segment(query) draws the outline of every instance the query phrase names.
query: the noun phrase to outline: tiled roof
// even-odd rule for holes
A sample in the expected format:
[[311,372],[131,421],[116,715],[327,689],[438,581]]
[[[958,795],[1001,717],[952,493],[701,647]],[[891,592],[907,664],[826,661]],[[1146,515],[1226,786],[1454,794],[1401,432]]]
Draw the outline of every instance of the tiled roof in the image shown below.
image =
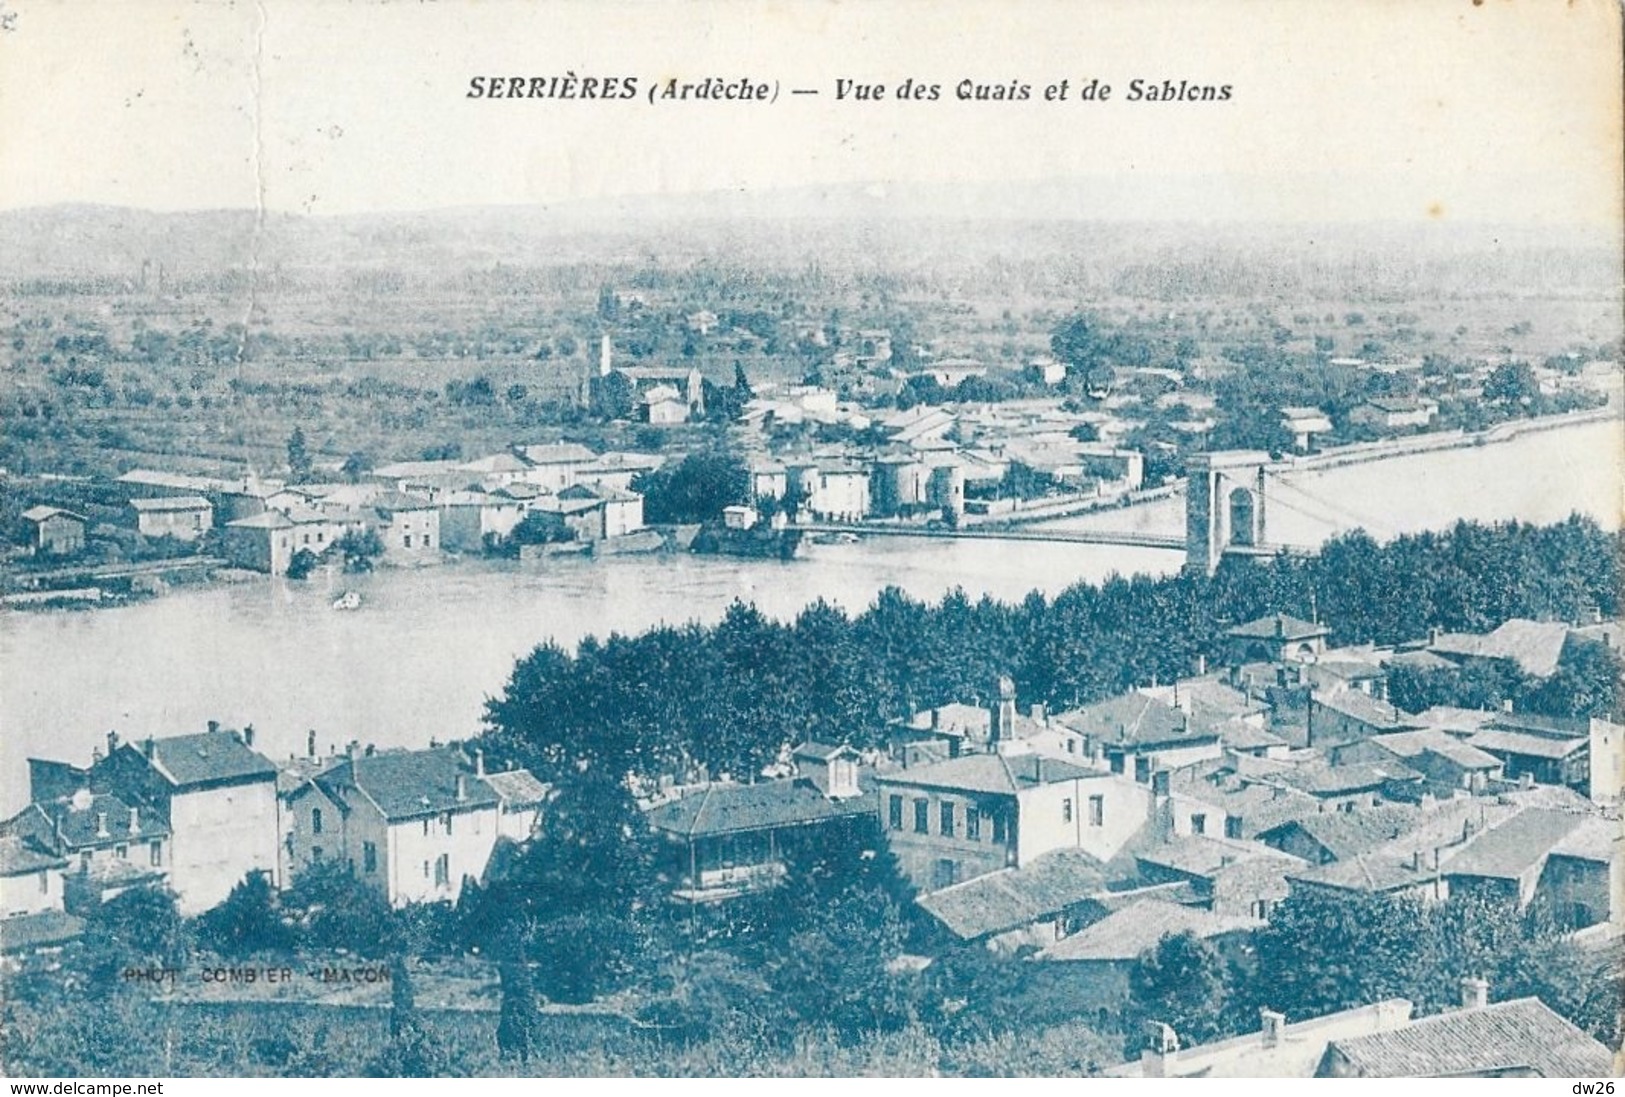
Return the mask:
[[400,492],[384,492],[373,498],[368,504],[381,514],[386,515],[398,512],[403,512],[434,509],[434,504],[422,497]]
[[1518,731],[1554,738],[1574,738],[1589,735],[1589,721],[1582,717],[1556,717],[1525,713],[1503,712],[1496,712],[1484,726],[1491,729]]
[[293,523],[287,516],[278,511],[268,510],[261,513],[230,521],[226,523],[228,528],[246,529],[280,529],[291,528]]
[[1325,812],[1302,817],[1275,827],[1260,836],[1267,842],[1271,837],[1283,838],[1293,829],[1300,831],[1325,850],[1336,861],[1370,851],[1415,828],[1421,820],[1422,811],[1414,806],[1399,804],[1389,804],[1353,812]]
[[[356,796],[363,796],[372,801],[391,823],[451,811],[497,806],[500,797],[485,781],[475,776],[462,753],[454,748],[433,748],[418,751],[384,750],[354,758],[345,757],[315,778],[315,782],[327,796],[351,807]],[[457,798],[458,777],[462,777],[464,798]]]
[[1495,769],[1501,765],[1500,760],[1436,728],[1426,728],[1418,730],[1384,734],[1373,737],[1368,741],[1404,758],[1417,757],[1424,754],[1433,754],[1446,758],[1466,769]]
[[1318,796],[1333,796],[1380,787],[1388,781],[1417,781],[1423,776],[1396,759],[1392,762],[1333,765],[1306,763],[1283,772],[1280,779],[1299,790]]
[[688,838],[797,826],[831,819],[873,813],[876,805],[872,793],[840,801],[828,799],[807,779],[791,778],[744,785],[715,784],[675,800],[656,805],[645,814],[651,827]]
[[[929,730],[938,735],[955,736],[969,735],[979,738],[987,738],[991,722],[987,707],[953,702],[931,710],[917,712],[908,720],[907,727],[917,730]],[[936,723],[933,727],[933,713]]]
[[1391,704],[1373,697],[1358,689],[1345,689],[1315,696],[1314,704],[1360,722],[1374,728],[1392,729],[1397,730],[1417,727],[1417,721]]
[[1204,910],[1155,899],[1147,899],[1113,913],[1076,934],[1063,939],[1039,954],[1041,960],[1117,962],[1134,960],[1147,950],[1156,946],[1164,936],[1188,932],[1204,939],[1227,933],[1256,930],[1265,924],[1253,918],[1219,916]]
[[1327,1054],[1337,1053],[1359,1074],[1366,1077],[1434,1077],[1525,1069],[1548,1078],[1599,1078],[1613,1075],[1612,1057],[1607,1048],[1550,1010],[1537,998],[1525,998],[1475,1009],[1455,1010],[1420,1019],[1405,1027],[1364,1036],[1333,1040]]
[[1508,754],[1551,759],[1565,758],[1587,747],[1589,741],[1584,738],[1557,739],[1542,735],[1506,730],[1487,728],[1472,735],[1467,741],[1469,746],[1493,754]]
[[506,806],[530,806],[543,804],[552,788],[538,779],[529,771],[522,768],[508,771],[487,773],[482,780],[499,796]]
[[1139,749],[1167,746],[1190,745],[1218,739],[1217,732],[1211,727],[1203,727],[1188,714],[1137,691],[1056,715],[1053,720],[1110,748],[1116,746]]
[[0,837],[0,876],[13,876],[26,875],[52,868],[60,868],[67,864],[66,859],[48,852],[20,835],[7,834]]
[[1484,831],[1475,837],[1457,854],[1450,859],[1445,867],[1447,875],[1465,875],[1498,878],[1515,878],[1544,861],[1551,851],[1580,825],[1582,817],[1566,812],[1534,808],[1526,808],[1499,825]]
[[0,921],[0,952],[15,953],[67,943],[82,935],[84,924],[82,919],[58,910],[46,910],[38,913],[14,916]]
[[1491,711],[1468,709],[1450,706],[1433,706],[1418,714],[1415,718],[1418,723],[1426,727],[1436,728],[1450,733],[1467,734],[1477,731],[1499,714]]
[[56,516],[62,516],[82,522],[86,520],[83,516],[62,508],[43,505],[37,505],[22,512],[21,518],[32,523],[39,523]]
[[[0,826],[0,833],[27,837],[42,849],[74,850],[166,838],[171,834],[170,826],[156,811],[137,809],[138,830],[131,832],[131,805],[114,794],[84,794],[77,797],[65,797],[42,803],[35,803]],[[106,835],[98,835],[99,821],[105,817]],[[59,827],[61,839],[57,839]]]
[[808,741],[796,747],[792,753],[793,757],[824,761],[846,754],[856,755],[856,751],[849,746],[842,744],[831,744],[812,741]]
[[1224,722],[1218,727],[1221,744],[1240,750],[1251,750],[1255,749],[1288,746],[1287,741],[1262,728],[1241,719],[1232,719]]
[[1551,856],[1561,856],[1604,863],[1609,863],[1620,856],[1625,840],[1619,821],[1598,816],[1585,816],[1577,827],[1551,849]]
[[1239,863],[1266,859],[1280,863],[1283,872],[1302,864],[1299,858],[1254,841],[1235,839],[1220,839],[1211,835],[1179,835],[1137,852],[1139,861],[1195,876],[1212,877]]
[[1105,887],[1105,876],[1100,861],[1080,849],[1061,849],[1042,855],[1025,866],[1000,870],[921,896],[917,902],[957,936],[968,940],[1024,926],[1082,901]]
[[[274,780],[277,770],[273,763],[246,745],[232,732],[222,730],[152,740],[152,765],[173,784],[180,787],[217,781],[257,778]],[[133,743],[120,748],[145,758],[144,750]]]
[[1458,633],[1444,634],[1430,643],[1430,649],[1437,653],[1450,656],[1492,659],[1503,658],[1515,661],[1524,672],[1537,677],[1549,677],[1556,670],[1570,627],[1563,622],[1542,622],[1515,618],[1505,622],[1488,634]]
[[1101,777],[1101,773],[1057,759],[1046,758],[1033,754],[1009,758],[1001,754],[970,754],[920,767],[892,771],[879,776],[884,782],[970,792],[1012,795],[1024,788],[1076,778]]
[[531,466],[554,464],[591,463],[598,459],[596,454],[585,446],[574,443],[555,443],[553,444],[528,445],[517,448],[519,456]]
[[1321,625],[1285,614],[1275,614],[1244,623],[1227,630],[1226,635],[1238,639],[1274,639],[1287,641],[1305,640],[1328,635],[1331,629]]

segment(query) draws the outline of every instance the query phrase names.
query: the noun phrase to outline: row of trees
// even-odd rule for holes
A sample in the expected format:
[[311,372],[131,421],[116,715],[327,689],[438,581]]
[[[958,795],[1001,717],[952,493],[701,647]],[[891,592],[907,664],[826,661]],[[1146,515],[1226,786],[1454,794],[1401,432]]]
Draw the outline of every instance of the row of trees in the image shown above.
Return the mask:
[[[820,600],[786,623],[770,620],[752,606],[734,604],[718,624],[657,628],[635,637],[586,638],[573,654],[550,642],[518,662],[503,694],[488,705],[488,749],[555,781],[594,766],[611,773],[758,772],[788,743],[810,738],[871,747],[881,744],[888,721],[949,701],[984,698],[1002,673],[1013,676],[1022,699],[1065,710],[1156,681],[1166,682],[1222,660],[1225,629],[1274,611],[1319,618],[1332,628],[1334,643],[1392,643],[1425,638],[1430,627],[1483,632],[1514,616],[1576,620],[1595,609],[1611,616],[1619,611],[1614,565],[1621,541],[1583,518],[1551,526],[1459,524],[1448,532],[1407,535],[1381,547],[1361,532],[1336,539],[1313,558],[1226,562],[1215,576],[1136,577],[1074,586],[1050,599],[1035,593],[1015,605],[953,593],[931,606],[889,588],[856,617]],[[1615,707],[1607,677],[1613,657],[1587,652],[1566,662],[1564,684],[1506,693],[1557,714],[1602,715]],[[1405,699],[1418,704],[1429,695],[1413,690]]]

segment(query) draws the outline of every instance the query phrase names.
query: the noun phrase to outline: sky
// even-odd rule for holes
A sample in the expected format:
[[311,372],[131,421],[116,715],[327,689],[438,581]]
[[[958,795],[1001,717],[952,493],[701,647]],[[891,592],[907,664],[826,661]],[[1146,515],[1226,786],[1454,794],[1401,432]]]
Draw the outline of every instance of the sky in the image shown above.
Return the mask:
[[[1621,219],[1620,15],[1612,0],[1156,0],[1152,3],[868,0],[702,0],[693,3],[473,0],[415,2],[0,0],[0,209],[78,201],[164,210],[235,207],[334,215],[483,205],[554,204],[606,196],[767,190],[837,184],[994,184],[1008,180],[1088,180],[1166,207],[1169,218],[1419,222],[1428,219],[1590,226],[1618,235]],[[569,74],[696,81],[712,75],[778,83],[775,103],[468,99],[471,76]],[[1228,102],[1126,102],[1134,78],[1231,86]],[[895,86],[907,78],[942,85],[939,101],[838,101],[837,79]],[[960,80],[1031,85],[1027,102],[957,102],[953,89]],[[1110,102],[1077,102],[1076,89],[1092,78],[1114,87]],[[1045,87],[1068,79],[1071,99],[1045,102]]]

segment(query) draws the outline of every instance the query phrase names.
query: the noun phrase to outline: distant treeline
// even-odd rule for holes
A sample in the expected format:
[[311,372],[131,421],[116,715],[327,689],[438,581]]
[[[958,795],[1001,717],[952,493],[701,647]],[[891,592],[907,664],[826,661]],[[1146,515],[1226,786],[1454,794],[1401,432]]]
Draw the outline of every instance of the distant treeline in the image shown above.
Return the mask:
[[[960,590],[929,606],[890,587],[856,618],[820,600],[784,624],[736,602],[718,624],[658,628],[635,637],[587,638],[574,655],[549,642],[518,662],[504,695],[488,704],[486,747],[553,780],[589,766],[601,773],[754,773],[774,760],[785,743],[810,739],[876,746],[888,721],[943,702],[986,700],[1000,674],[1013,676],[1022,702],[1066,709],[1216,665],[1224,654],[1224,632],[1238,623],[1279,611],[1329,625],[1335,645],[1425,640],[1430,628],[1485,632],[1511,617],[1570,620],[1619,613],[1617,566],[1622,540],[1582,517],[1554,525],[1460,523],[1447,531],[1406,535],[1382,546],[1359,530],[1330,542],[1313,558],[1227,561],[1215,576],[1124,577],[1070,587],[1052,599],[1035,592],[1018,604],[968,599]],[[1591,711],[1613,711],[1613,690],[1584,690]]]

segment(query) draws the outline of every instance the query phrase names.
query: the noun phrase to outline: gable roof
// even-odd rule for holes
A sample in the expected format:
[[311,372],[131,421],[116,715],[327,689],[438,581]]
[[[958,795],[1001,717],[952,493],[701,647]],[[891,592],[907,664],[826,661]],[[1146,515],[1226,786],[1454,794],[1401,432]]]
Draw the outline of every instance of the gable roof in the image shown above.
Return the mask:
[[152,752],[150,759],[143,748],[131,743],[124,744],[119,750],[130,752],[151,766],[177,788],[200,784],[258,778],[274,781],[278,770],[271,761],[247,746],[232,731],[220,730],[150,740]]
[[871,814],[876,810],[872,793],[844,800],[830,800],[806,778],[788,778],[743,785],[710,784],[704,789],[650,808],[645,815],[651,827],[682,837],[695,838],[803,825],[843,817]]
[[1164,936],[1189,932],[1201,939],[1261,928],[1265,923],[1253,918],[1216,915],[1209,911],[1156,899],[1146,899],[1117,911],[1079,932],[1058,942],[1039,954],[1041,960],[1112,962],[1132,961],[1159,943]]
[[[312,779],[319,789],[337,802],[351,808],[357,795],[371,801],[390,823],[453,811],[498,806],[499,796],[486,779],[476,777],[459,749],[446,747],[421,750],[381,750],[369,755],[344,758]],[[463,798],[457,797],[458,777],[462,777]]]
[[1412,758],[1427,754],[1443,757],[1468,770],[1497,768],[1502,764],[1499,759],[1456,738],[1437,728],[1424,728],[1415,730],[1377,735],[1367,741],[1403,758]]
[[1471,840],[1445,867],[1446,875],[1515,879],[1543,862],[1555,847],[1579,827],[1584,818],[1567,812],[1536,808],[1525,808],[1497,826],[1485,830]]
[[84,928],[84,920],[60,910],[47,910],[36,913],[15,916],[0,921],[0,952],[15,953],[64,944],[81,936]]
[[1467,738],[1467,744],[1476,749],[1496,755],[1504,754],[1553,759],[1565,758],[1589,746],[1588,738],[1553,738],[1545,735],[1493,728],[1485,728]]
[[21,518],[35,524],[41,523],[53,517],[61,516],[81,522],[86,522],[84,516],[62,508],[44,505],[37,505],[22,512]]
[[560,443],[525,445],[516,448],[517,454],[531,466],[559,464],[585,464],[595,462],[599,457],[592,450],[580,444],[562,442]]
[[1331,1041],[1326,1060],[1338,1055],[1364,1077],[1428,1077],[1525,1070],[1543,1077],[1584,1078],[1612,1076],[1612,1056],[1606,1047],[1550,1010],[1539,999],[1530,997],[1473,1009],[1460,1009],[1423,1018],[1399,1029]]
[[826,761],[843,756],[858,757],[858,752],[853,748],[844,744],[831,744],[814,741],[808,741],[794,748],[792,758]]
[[[137,830],[130,828],[132,805],[118,796],[106,793],[89,794],[88,790],[79,797],[67,796],[44,802],[36,802],[0,825],[0,834],[23,838],[42,850],[69,851],[165,838],[172,834],[169,824],[157,811],[137,809]],[[105,822],[105,834],[99,834],[101,822]]]
[[1277,613],[1238,625],[1227,630],[1225,635],[1237,639],[1270,639],[1288,641],[1306,640],[1329,635],[1331,630],[1325,626],[1286,614]]
[[1261,860],[1278,861],[1283,872],[1303,863],[1300,858],[1254,841],[1238,839],[1221,839],[1215,836],[1191,834],[1176,836],[1149,846],[1135,854],[1139,861],[1173,870],[1188,875],[1212,878],[1237,864]]
[[1089,898],[1106,886],[1102,862],[1081,849],[1061,849],[1046,853],[1024,866],[999,870],[920,896],[917,903],[959,937],[968,940],[1024,926]]
[[0,836],[0,876],[13,876],[26,875],[53,868],[62,868],[68,863],[65,858],[47,851],[18,835],[6,834]]
[[1619,821],[1593,815],[1583,817],[1577,826],[1551,849],[1550,855],[1597,862],[1607,864],[1620,856],[1625,840]]
[[541,804],[547,799],[552,787],[541,781],[525,768],[485,774],[483,780],[503,802],[505,807],[527,807]]
[[1418,724],[1415,719],[1388,702],[1375,698],[1358,689],[1345,689],[1314,697],[1314,704],[1371,727],[1397,730],[1417,728]]
[[1388,762],[1361,762],[1333,765],[1318,763],[1305,763],[1282,772],[1279,779],[1289,785],[1314,796],[1332,796],[1378,788],[1390,781],[1417,781],[1423,779],[1421,774],[1396,759]]
[[1510,659],[1526,673],[1541,678],[1549,677],[1556,669],[1569,633],[1569,625],[1561,622],[1543,622],[1513,617],[1487,634],[1465,633],[1452,633],[1440,635],[1429,644],[1429,650],[1442,655],[1461,658]]

